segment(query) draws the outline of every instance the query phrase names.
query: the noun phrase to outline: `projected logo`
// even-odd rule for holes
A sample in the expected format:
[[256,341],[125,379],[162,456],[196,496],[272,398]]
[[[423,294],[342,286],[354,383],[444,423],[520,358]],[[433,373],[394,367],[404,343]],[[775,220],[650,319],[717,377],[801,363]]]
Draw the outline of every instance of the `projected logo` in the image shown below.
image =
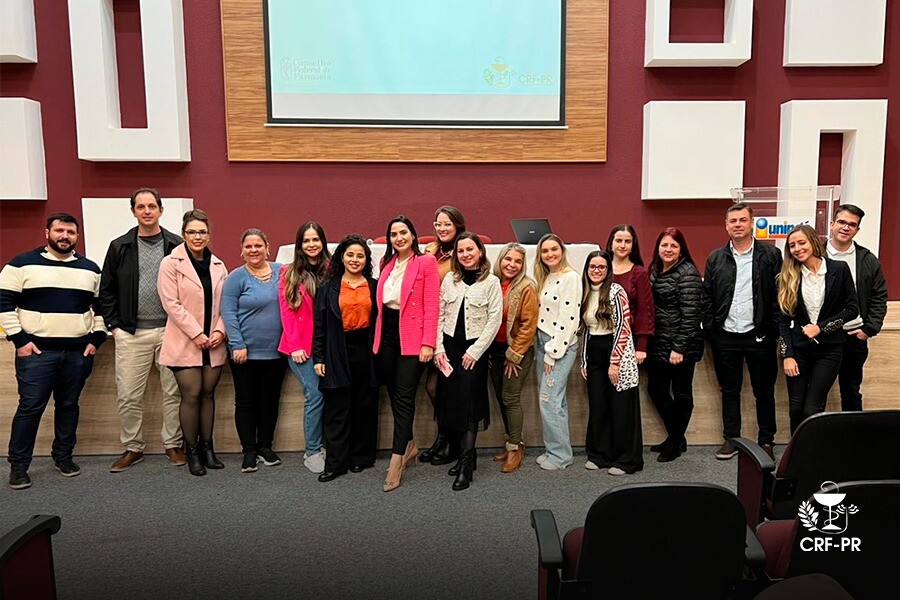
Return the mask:
[[861,550],[861,540],[857,537],[847,537],[840,535],[847,531],[849,523],[849,516],[858,513],[859,509],[853,504],[844,504],[847,494],[840,492],[838,485],[833,482],[827,481],[820,486],[820,492],[813,494],[814,503],[807,500],[801,503],[798,513],[799,521],[808,531],[837,537],[829,537],[812,535],[801,539],[800,547],[802,551],[845,551],[856,552]]
[[520,73],[510,67],[506,60],[501,57],[496,57],[489,67],[484,69],[482,75],[487,86],[498,88],[507,88],[514,84],[525,86],[549,86],[555,84],[555,79],[552,73]]
[[785,218],[775,216],[770,218],[760,217],[755,220],[754,235],[757,239],[766,240],[771,240],[786,239],[791,230],[795,227],[802,224],[811,224],[809,219],[800,220]]

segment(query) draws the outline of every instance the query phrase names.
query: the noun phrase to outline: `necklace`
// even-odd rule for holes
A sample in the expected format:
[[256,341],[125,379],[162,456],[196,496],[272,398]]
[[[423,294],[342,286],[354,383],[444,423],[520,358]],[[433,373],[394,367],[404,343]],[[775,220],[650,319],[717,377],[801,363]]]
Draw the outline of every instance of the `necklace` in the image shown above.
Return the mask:
[[248,264],[244,266],[250,274],[261,283],[269,283],[273,274],[271,266],[267,264],[265,268],[260,270],[255,270]]
[[354,289],[361,286],[366,281],[364,277],[359,277],[352,280],[344,276],[343,282]]

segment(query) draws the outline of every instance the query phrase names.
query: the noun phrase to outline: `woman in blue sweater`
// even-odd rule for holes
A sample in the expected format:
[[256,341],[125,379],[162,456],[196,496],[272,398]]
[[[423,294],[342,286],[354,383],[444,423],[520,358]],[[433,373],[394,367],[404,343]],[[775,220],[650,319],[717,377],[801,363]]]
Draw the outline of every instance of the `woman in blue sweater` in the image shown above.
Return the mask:
[[269,250],[267,237],[261,230],[251,228],[244,232],[241,243],[242,253],[245,264],[230,273],[224,285],[221,311],[227,332],[231,370],[235,389],[235,421],[243,452],[242,472],[255,472],[259,460],[269,466],[281,464],[280,458],[271,450],[279,409],[280,393],[286,365],[284,358],[277,350],[282,331],[278,297],[280,264],[267,261]]

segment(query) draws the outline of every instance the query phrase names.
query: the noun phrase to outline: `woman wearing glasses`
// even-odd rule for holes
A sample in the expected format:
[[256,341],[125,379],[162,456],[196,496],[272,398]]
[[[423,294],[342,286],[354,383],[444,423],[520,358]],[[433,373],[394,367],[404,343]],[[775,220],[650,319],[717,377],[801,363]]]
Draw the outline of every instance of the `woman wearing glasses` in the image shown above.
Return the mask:
[[[445,204],[435,211],[433,225],[436,239],[425,247],[425,253],[436,257],[439,276],[441,281],[452,271],[454,248],[457,237],[466,230],[465,218],[458,208]],[[426,391],[435,410],[435,416],[438,426],[438,434],[431,447],[421,452],[418,460],[436,465],[446,465],[458,459],[460,450],[457,443],[457,436],[442,426],[436,403],[437,385],[439,372],[433,362],[427,367],[426,384]]]
[[583,287],[582,316],[584,331],[581,374],[587,382],[589,406],[589,414],[585,445],[588,457],[585,467],[590,470],[607,469],[608,474],[618,476],[639,471],[643,468],[640,406],[637,395],[639,376],[631,327],[628,297],[623,288],[613,281],[611,258],[607,252],[598,250],[587,255],[582,276]]
[[212,439],[215,413],[215,392],[226,357],[225,340],[225,325],[220,313],[223,286],[228,273],[224,263],[209,250],[210,220],[204,211],[196,209],[184,213],[182,231],[185,243],[176,247],[161,263],[158,278],[158,290],[162,304],[168,315],[160,356],[160,364],[170,367],[174,374],[182,396],[180,415],[190,474],[199,476],[206,475],[206,468],[219,469],[225,467],[215,456]]

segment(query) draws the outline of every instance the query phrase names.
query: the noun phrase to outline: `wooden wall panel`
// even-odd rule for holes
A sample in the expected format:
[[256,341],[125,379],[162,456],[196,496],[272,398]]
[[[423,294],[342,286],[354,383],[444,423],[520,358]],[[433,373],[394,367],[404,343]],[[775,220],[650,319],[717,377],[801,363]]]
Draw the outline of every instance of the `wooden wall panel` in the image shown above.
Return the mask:
[[606,160],[606,149],[609,0],[567,0],[566,88],[566,130],[489,130],[309,127],[266,127],[266,80],[262,13],[264,4],[258,0],[221,0],[228,148],[229,160],[237,161],[518,162],[601,162]]
[[[94,371],[82,395],[77,455],[120,454],[114,368],[114,340],[101,347],[96,359]],[[900,330],[884,331],[870,342],[870,356],[866,365],[863,391],[865,409],[900,409],[900,400],[896,394],[900,381],[896,367],[900,360]],[[697,369],[694,381],[695,409],[687,434],[688,444],[719,444],[721,439],[721,400],[708,349]],[[276,450],[303,451],[302,392],[292,375],[286,374],[275,446]],[[1,342],[0,347],[0,455],[7,451],[11,420],[17,404],[16,380],[14,374],[14,348],[10,342]],[[234,392],[230,375],[226,370],[217,389],[216,447],[223,452],[239,452],[240,448],[233,421]],[[572,440],[575,445],[583,445],[587,412],[586,388],[577,369],[573,369],[569,382],[570,423]],[[149,453],[162,453],[162,445],[159,436],[161,420],[159,383],[154,370],[146,393],[145,434]],[[523,392],[526,443],[530,446],[541,446],[540,422],[534,374]],[[641,394],[644,445],[659,442],[665,437],[661,422],[646,393],[646,379],[642,377]],[[430,403],[420,385],[415,425],[415,437],[421,445],[430,443],[436,433]],[[784,443],[789,439],[786,385],[781,373],[776,388],[778,430],[777,443]],[[749,378],[745,376],[743,412],[744,436],[755,440],[757,428]],[[503,430],[496,404],[492,401],[492,422],[489,430],[479,435],[478,446],[495,447],[503,444]],[[387,396],[382,392],[379,419],[379,448],[390,448],[392,421]],[[49,455],[53,431],[51,402],[41,424],[36,451],[36,455]],[[829,397],[828,411],[839,410],[840,401],[836,384]]]

